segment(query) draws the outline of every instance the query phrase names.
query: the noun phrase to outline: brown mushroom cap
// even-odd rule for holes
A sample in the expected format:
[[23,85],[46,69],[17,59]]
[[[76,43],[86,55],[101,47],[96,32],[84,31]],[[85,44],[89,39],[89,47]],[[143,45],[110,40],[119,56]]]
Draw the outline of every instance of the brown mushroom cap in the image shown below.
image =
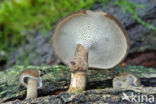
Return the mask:
[[52,39],[52,42],[53,48],[56,54],[65,64],[69,65],[70,62],[74,55],[77,44],[82,44],[89,51],[88,62],[89,68],[104,69],[109,69],[114,67],[122,61],[127,54],[128,48],[129,48],[127,35],[123,27],[122,26],[115,17],[112,16],[107,13],[103,12],[98,12],[87,10],[83,10],[71,14],[62,19],[57,25],[54,32]]
[[42,81],[40,77],[40,72],[36,70],[28,69],[23,71],[22,71],[20,75],[20,81],[23,85],[27,87],[28,85],[28,80],[29,78],[36,79],[38,83],[37,86],[39,88],[43,87],[42,86]]

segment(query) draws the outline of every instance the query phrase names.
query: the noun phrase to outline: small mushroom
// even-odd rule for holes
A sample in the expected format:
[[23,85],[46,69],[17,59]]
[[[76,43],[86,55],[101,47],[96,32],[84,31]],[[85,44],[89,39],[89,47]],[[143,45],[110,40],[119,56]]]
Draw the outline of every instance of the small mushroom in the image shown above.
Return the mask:
[[27,95],[26,99],[33,98],[37,98],[37,89],[42,87],[42,81],[40,77],[40,72],[36,70],[28,69],[23,71],[22,71],[20,75],[20,81],[27,89]]
[[69,65],[71,72],[71,81],[70,86],[68,92],[79,92],[84,90],[86,86],[86,78],[88,67],[94,69],[110,69],[116,66],[117,65],[126,57],[129,46],[128,43],[128,39],[125,30],[116,18],[107,13],[100,11],[81,10],[81,11],[76,12],[69,15],[62,19],[57,25],[54,32],[52,39],[52,45],[55,53],[60,59],[63,62],[67,65]]
[[136,76],[130,73],[122,73],[121,75],[117,76],[113,79],[113,88],[124,88],[133,87],[137,87],[141,86],[141,84],[140,79]]

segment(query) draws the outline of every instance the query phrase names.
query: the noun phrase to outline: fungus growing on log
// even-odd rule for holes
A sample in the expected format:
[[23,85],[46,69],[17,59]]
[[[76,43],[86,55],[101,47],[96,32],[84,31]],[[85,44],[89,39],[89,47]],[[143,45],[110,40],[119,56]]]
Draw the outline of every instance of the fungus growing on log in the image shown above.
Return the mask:
[[71,81],[70,86],[68,92],[80,92],[84,90],[86,86],[86,77],[88,68],[97,69],[110,69],[116,66],[117,65],[126,57],[129,46],[128,43],[128,39],[126,33],[124,29],[118,20],[114,17],[107,13],[100,11],[80,10],[82,11],[75,12],[65,17],[61,20],[60,20],[55,29],[52,39],[52,45],[55,53],[60,59],[63,62],[67,65],[69,65],[71,72]]
[[130,73],[122,73],[121,75],[117,76],[113,79],[113,88],[121,88],[136,87],[140,87],[141,85],[140,79],[136,76]]
[[23,71],[22,71],[20,75],[20,81],[27,89],[27,94],[26,99],[33,98],[37,98],[37,89],[42,87],[42,81],[40,77],[40,72],[36,70],[28,69]]

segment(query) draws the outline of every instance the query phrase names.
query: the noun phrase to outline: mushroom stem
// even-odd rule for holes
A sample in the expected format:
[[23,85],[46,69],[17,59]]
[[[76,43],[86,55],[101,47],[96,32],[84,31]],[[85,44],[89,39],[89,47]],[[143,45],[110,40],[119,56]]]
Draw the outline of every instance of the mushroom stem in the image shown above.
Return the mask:
[[86,86],[86,73],[88,69],[88,51],[83,45],[79,44],[78,44],[76,49],[75,54],[71,62],[70,63],[69,68],[70,66],[71,76],[71,81],[70,86],[68,91],[69,93],[74,92],[80,92],[84,90]]
[[37,80],[35,79],[29,78],[28,82],[27,91],[27,95],[26,99],[33,98],[37,98]]

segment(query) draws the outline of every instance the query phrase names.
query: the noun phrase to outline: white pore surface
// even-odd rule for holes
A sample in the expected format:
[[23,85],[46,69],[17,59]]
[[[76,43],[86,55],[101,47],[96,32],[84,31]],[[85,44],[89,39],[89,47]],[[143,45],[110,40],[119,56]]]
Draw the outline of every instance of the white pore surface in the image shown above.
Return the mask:
[[38,80],[37,81],[37,88],[41,88],[42,86],[42,79],[39,77],[36,78],[36,77],[28,75],[23,74],[23,75],[20,76],[20,82],[27,87],[28,86],[27,83],[24,82],[24,79],[27,78],[27,79],[30,78]]
[[56,53],[60,56],[65,63],[69,64],[71,60],[74,55],[77,44],[81,44],[85,46],[88,50],[89,51],[89,55],[88,59],[89,67],[92,67],[104,69],[108,69],[113,67],[121,61],[125,55],[127,50],[127,44],[126,39],[123,33],[116,23],[110,19],[104,16],[106,14],[102,12],[97,12],[87,11],[87,14],[83,14],[77,15],[72,17],[66,21],[60,27],[55,33],[55,38],[53,41]]

